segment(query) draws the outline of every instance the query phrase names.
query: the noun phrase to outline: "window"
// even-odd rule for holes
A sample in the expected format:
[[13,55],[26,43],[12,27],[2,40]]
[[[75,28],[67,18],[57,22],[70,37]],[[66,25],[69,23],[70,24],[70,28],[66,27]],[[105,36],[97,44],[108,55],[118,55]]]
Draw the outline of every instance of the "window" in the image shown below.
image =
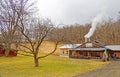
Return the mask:
[[100,57],[100,52],[91,52],[91,56]]

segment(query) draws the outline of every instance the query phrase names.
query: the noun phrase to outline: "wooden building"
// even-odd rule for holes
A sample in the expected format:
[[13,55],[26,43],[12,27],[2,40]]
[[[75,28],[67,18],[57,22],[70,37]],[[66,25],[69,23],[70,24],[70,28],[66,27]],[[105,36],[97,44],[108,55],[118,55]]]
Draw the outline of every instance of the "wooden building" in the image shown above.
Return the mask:
[[63,56],[66,57],[64,56],[69,57],[69,49],[71,49],[79,47],[81,44],[66,44],[60,47],[60,49],[61,53],[60,56]]
[[[8,54],[8,56],[13,57],[13,56],[17,56],[17,50],[10,50]],[[5,56],[5,49],[1,44],[0,47],[0,57]]]
[[111,58],[115,58],[113,57],[117,56],[115,57],[120,59],[120,45],[109,45],[105,47],[109,49],[110,49],[109,53],[111,57]]
[[90,42],[86,42],[80,45],[79,47],[75,48],[69,50],[69,57],[72,58],[76,58],[89,59],[94,59],[92,58],[97,59],[103,58],[102,57],[104,52],[106,48],[105,49],[105,45],[99,42],[95,41],[88,41]]
[[87,42],[86,42],[77,47],[73,48],[69,48],[68,51],[69,49],[69,55],[68,53],[69,57],[69,58],[73,58],[88,59],[102,59],[103,57],[103,55],[105,51],[106,50],[109,57],[112,58],[117,57],[115,58],[120,58],[120,45],[113,45],[107,46],[104,44],[100,42],[96,41],[89,41]]

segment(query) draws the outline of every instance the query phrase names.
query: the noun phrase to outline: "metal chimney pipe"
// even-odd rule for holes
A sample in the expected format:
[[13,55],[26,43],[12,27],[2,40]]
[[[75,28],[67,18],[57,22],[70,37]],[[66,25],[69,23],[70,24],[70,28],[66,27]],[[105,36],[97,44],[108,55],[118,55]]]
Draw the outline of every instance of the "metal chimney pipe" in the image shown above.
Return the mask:
[[91,41],[89,37],[88,39],[89,43]]
[[90,38],[85,37],[85,42],[89,42],[90,40]]
[[85,36],[85,42],[87,42],[87,38]]

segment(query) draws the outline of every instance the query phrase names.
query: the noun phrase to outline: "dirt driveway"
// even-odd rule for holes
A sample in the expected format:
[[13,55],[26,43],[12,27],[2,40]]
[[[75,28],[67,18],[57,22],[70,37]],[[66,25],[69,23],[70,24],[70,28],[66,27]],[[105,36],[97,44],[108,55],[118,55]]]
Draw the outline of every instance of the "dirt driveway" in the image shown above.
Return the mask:
[[113,61],[108,65],[100,69],[93,71],[90,72],[79,76],[74,76],[77,77],[120,77],[120,60],[116,60],[118,61]]

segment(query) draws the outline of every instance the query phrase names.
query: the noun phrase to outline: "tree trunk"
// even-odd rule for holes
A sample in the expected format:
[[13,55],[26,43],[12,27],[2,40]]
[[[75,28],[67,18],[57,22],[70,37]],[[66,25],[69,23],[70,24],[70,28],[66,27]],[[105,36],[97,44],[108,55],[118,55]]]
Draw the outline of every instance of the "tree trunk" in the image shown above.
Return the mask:
[[6,49],[5,52],[5,56],[8,57],[9,55],[9,51],[10,53],[9,49]]
[[6,44],[5,52],[5,56],[9,56],[9,53],[11,48],[11,44],[9,43]]
[[34,55],[34,59],[35,67],[38,67],[39,65],[38,59],[36,55]]

